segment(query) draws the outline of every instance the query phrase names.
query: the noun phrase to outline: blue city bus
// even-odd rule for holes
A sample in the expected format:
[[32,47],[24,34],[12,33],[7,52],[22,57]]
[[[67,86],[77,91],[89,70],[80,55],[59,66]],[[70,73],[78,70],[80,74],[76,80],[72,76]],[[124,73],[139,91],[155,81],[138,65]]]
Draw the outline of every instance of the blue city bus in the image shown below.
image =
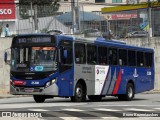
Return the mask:
[[[11,48],[11,58],[10,63],[11,67],[10,72],[10,93],[14,95],[33,95],[34,101],[40,103],[45,101],[45,99],[56,97],[62,97],[66,98],[70,97],[71,101],[80,102],[85,101],[87,96],[91,101],[100,101],[103,97],[108,96],[116,96],[120,100],[125,100],[129,101],[133,99],[135,94],[147,91],[154,89],[154,50],[150,48],[139,47],[128,45],[122,42],[111,40],[107,40],[103,38],[94,38],[88,39],[82,38],[78,38],[71,36],[60,35],[38,34],[28,34],[26,35],[19,35],[14,37],[12,41]],[[5,53],[5,60],[7,63],[7,53]]]

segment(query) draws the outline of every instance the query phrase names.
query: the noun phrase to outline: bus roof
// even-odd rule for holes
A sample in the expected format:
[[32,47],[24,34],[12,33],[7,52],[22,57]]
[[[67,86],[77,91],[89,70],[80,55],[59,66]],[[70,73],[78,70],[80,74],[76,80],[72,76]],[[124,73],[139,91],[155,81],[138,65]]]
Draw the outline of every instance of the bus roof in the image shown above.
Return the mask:
[[81,41],[81,43],[83,39],[84,42],[94,43],[98,45],[106,45],[111,47],[115,47],[116,46],[122,48],[127,48],[135,50],[135,49],[138,50],[153,51],[151,52],[155,51],[151,48],[142,47],[138,46],[130,45],[126,44],[126,42],[118,40],[108,40],[104,38],[100,37],[96,38],[88,38],[90,39],[82,38],[75,38],[76,41]]
[[[91,43],[99,45],[106,45],[111,47],[115,47],[116,46],[122,48],[126,48],[139,50],[152,51],[153,53],[153,49],[152,48],[148,48],[142,47],[131,45],[126,44],[124,41],[116,40],[110,40],[100,37],[96,38],[94,37],[90,38],[80,37],[76,37],[68,35],[55,35],[55,36],[65,39],[82,42],[89,43]],[[29,36],[40,36],[45,35],[47,36],[51,34],[43,33],[35,33],[33,34],[21,34],[14,37]]]

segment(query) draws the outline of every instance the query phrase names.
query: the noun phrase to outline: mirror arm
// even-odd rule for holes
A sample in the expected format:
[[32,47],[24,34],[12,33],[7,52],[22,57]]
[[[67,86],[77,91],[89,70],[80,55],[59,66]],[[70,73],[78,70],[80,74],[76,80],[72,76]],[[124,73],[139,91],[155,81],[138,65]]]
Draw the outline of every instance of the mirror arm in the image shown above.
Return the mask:
[[60,47],[58,50],[58,62],[61,63],[61,56]]

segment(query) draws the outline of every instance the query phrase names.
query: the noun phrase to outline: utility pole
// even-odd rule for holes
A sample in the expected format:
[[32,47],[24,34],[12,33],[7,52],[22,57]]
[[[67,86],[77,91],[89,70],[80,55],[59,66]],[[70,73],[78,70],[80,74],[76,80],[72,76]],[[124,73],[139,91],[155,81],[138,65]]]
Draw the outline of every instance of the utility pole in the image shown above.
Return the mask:
[[148,0],[148,12],[149,26],[149,37],[152,37],[152,13],[151,2],[152,1]]
[[35,33],[39,32],[38,31],[38,17],[37,15],[38,11],[37,13],[38,9],[37,11],[38,7],[36,3],[34,6],[34,17],[35,29]]
[[33,13],[34,15],[33,11],[33,7],[32,0],[30,4],[31,8],[31,20],[32,28],[32,33],[33,31],[33,27],[34,29],[33,24]]
[[80,29],[80,23],[79,10],[78,0],[71,0],[71,4],[72,16],[72,28],[73,34],[78,32]]
[[72,29],[73,35],[76,31],[76,18],[75,5],[75,0],[71,0],[71,4],[72,16]]

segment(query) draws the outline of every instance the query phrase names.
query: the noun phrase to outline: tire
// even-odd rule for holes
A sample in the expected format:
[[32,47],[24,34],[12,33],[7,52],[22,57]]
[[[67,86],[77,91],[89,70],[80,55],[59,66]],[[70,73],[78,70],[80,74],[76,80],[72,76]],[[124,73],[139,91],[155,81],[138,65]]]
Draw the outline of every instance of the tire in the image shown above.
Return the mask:
[[94,101],[101,101],[102,100],[102,96],[98,95],[90,95],[88,96],[89,100]]
[[45,100],[45,96],[39,95],[33,95],[33,97],[36,103],[43,103]]
[[133,99],[135,94],[134,87],[132,83],[128,83],[126,87],[126,94],[122,95],[119,95],[118,98],[119,100],[123,100],[130,101]]
[[77,83],[76,87],[75,88],[74,96],[72,98],[71,96],[71,101],[74,102],[84,102],[86,99],[86,90],[84,86],[80,83]]

